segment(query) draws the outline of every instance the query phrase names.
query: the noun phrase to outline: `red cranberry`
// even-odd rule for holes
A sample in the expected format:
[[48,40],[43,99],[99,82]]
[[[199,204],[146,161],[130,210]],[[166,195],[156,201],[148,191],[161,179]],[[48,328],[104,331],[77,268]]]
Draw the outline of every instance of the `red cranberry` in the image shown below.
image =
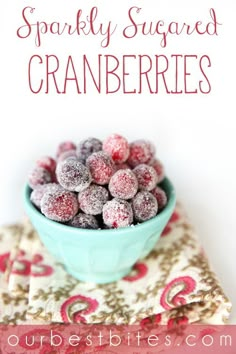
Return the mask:
[[104,224],[108,226],[110,228],[116,228],[125,227],[131,225],[133,221],[133,213],[131,205],[127,201],[119,199],[114,198],[113,200],[109,201],[104,205],[103,210],[103,218]]
[[103,206],[108,200],[109,195],[107,189],[101,186],[96,185],[92,185],[85,189],[84,191],[80,192],[78,197],[80,208],[81,210],[87,214],[96,215],[101,214],[102,212]]
[[126,163],[122,163],[120,164],[116,164],[114,165],[114,169],[115,171],[127,169],[131,169],[131,167]]
[[42,167],[36,166],[31,171],[28,177],[28,182],[29,186],[33,189],[40,185],[46,184],[52,182],[52,174],[46,169]]
[[57,162],[58,160],[58,163],[67,159],[73,159],[78,160],[77,157],[76,151],[74,150],[70,150],[66,151],[60,154],[60,157],[59,155]]
[[167,202],[167,198],[166,194],[164,190],[157,186],[158,187],[156,187],[150,192],[153,194],[157,201],[158,205],[158,211],[160,211],[166,206]]
[[135,197],[133,198],[132,203],[133,210],[135,219],[139,222],[142,222],[148,220],[152,218],[157,214],[158,208],[157,201],[155,197],[149,192],[145,191],[140,191],[142,192],[137,193]]
[[129,169],[123,170],[121,169],[116,172],[111,178],[109,184],[109,190],[112,196],[118,198],[125,199],[125,200],[133,198],[136,193],[137,193],[138,187],[138,182],[136,177],[134,173]]
[[52,173],[55,172],[56,166],[56,162],[52,157],[46,156],[44,156],[42,157],[36,161],[36,165],[40,167],[44,168],[50,172]]
[[63,153],[66,151],[72,150],[76,150],[76,146],[73,142],[69,141],[65,141],[65,142],[60,143],[57,149],[57,150],[56,154],[57,158]]
[[91,137],[80,142],[77,148],[77,155],[80,160],[84,162],[86,161],[89,156],[95,152],[98,152],[102,150],[102,143],[99,139]]
[[107,138],[104,142],[103,145],[103,149],[111,158],[116,164],[122,163],[126,161],[129,155],[129,146],[128,142],[125,138],[120,135],[116,134],[113,134]]
[[85,189],[90,185],[91,181],[91,176],[89,171],[88,168],[78,161],[73,159],[67,159],[57,164],[56,174],[58,181],[62,187],[63,187],[68,190],[73,191],[79,192]]
[[138,181],[138,186],[140,190],[145,190],[149,191],[153,189],[156,185],[158,181],[158,178],[155,169],[151,166],[145,164],[141,164],[136,167],[135,167],[133,171]]
[[43,197],[46,192],[53,192],[60,189],[64,189],[58,184],[54,183],[47,183],[49,184],[39,185],[31,192],[30,199],[33,204],[40,209],[41,205],[41,201]]
[[105,153],[101,151],[100,152],[96,152],[89,156],[86,162],[86,164],[89,169],[92,176],[93,181],[99,185],[103,185],[108,184],[110,179],[114,172],[114,168],[113,163],[109,156]]
[[160,160],[156,159],[155,159],[150,163],[150,167],[151,165],[155,170],[157,174],[158,178],[158,183],[160,183],[164,180],[165,176],[165,172],[164,167]]
[[68,225],[72,226],[73,227],[87,229],[98,229],[99,227],[98,221],[96,219],[93,215],[89,215],[82,213],[78,213],[73,219],[69,221]]
[[151,161],[154,157],[155,152],[155,148],[151,142],[144,140],[137,140],[130,144],[130,154],[128,160],[128,164],[133,167],[135,167],[140,164],[147,163],[151,162]]
[[77,213],[79,209],[79,206],[77,198],[75,194],[71,192],[64,190],[60,189],[52,192],[46,192],[43,197],[41,201],[41,210],[44,215],[48,218],[52,220],[62,222],[66,222],[72,219]]

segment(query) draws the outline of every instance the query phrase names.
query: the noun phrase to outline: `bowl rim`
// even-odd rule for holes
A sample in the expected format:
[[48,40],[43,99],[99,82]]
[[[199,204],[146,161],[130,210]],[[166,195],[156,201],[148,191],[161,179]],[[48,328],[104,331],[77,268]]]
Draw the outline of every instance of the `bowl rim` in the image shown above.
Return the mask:
[[109,233],[109,235],[114,234],[125,234],[135,230],[139,230],[140,231],[150,227],[163,219],[165,219],[167,214],[169,213],[170,209],[174,209],[176,202],[176,195],[174,187],[171,181],[166,177],[159,185],[165,190],[162,185],[166,185],[169,190],[168,201],[166,206],[161,212],[151,219],[135,225],[114,229],[88,229],[76,228],[72,226],[65,224],[46,218],[33,204],[30,199],[30,193],[31,189],[28,184],[25,185],[23,193],[24,203],[25,209],[28,217],[30,218],[29,214],[35,216],[39,220],[51,227],[55,229],[59,229],[61,231],[65,230],[67,232],[74,234],[86,235],[86,237],[93,237],[99,233],[101,236]]

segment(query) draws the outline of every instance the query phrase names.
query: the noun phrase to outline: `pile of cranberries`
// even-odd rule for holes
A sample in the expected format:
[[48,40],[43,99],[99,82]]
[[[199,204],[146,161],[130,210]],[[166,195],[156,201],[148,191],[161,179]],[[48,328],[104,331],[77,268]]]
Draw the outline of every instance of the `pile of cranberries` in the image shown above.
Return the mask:
[[61,143],[58,147],[56,154],[56,159],[47,156],[39,159],[28,177],[28,183],[32,190],[30,198],[32,203],[49,219],[79,228],[93,229],[116,228],[124,227],[143,222],[152,218],[166,206],[167,197],[164,191],[158,185],[164,178],[164,169],[162,164],[155,156],[155,149],[152,143],[146,140],[139,140],[129,143],[122,135],[112,134],[103,142],[96,138],[89,138],[82,141],[77,145],[69,141]]

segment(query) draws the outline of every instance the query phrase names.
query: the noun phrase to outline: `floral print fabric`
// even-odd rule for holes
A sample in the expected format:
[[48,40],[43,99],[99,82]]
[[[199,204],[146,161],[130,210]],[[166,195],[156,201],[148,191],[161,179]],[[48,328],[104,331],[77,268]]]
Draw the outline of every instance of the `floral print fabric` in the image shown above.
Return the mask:
[[75,279],[65,271],[63,265],[51,256],[42,244],[37,234],[28,221],[0,228],[0,322],[16,324],[21,323],[67,323],[136,324],[145,325],[154,321],[171,326],[177,323],[191,323],[195,322],[220,324],[226,322],[229,316],[231,306],[209,264],[196,235],[181,206],[177,205],[176,209],[156,246],[146,258],[138,261],[133,268],[132,272],[121,280],[110,284],[98,285],[91,283],[84,283]]

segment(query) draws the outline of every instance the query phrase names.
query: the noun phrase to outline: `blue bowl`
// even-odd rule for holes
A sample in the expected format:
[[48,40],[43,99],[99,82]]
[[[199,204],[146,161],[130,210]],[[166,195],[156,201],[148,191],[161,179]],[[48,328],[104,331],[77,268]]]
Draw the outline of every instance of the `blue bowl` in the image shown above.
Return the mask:
[[131,270],[133,265],[140,259],[146,256],[152,250],[171,216],[174,210],[176,202],[176,198],[174,188],[170,181],[166,178],[160,186],[165,190],[169,201],[163,211],[153,218],[145,222],[134,226],[117,229],[89,230],[76,228],[69,226],[47,219],[30,201],[30,188],[27,184],[24,191],[24,203],[26,212],[36,230],[45,246],[48,250],[58,261],[63,263],[67,271],[78,280],[99,283],[107,283],[115,281],[127,275]]

